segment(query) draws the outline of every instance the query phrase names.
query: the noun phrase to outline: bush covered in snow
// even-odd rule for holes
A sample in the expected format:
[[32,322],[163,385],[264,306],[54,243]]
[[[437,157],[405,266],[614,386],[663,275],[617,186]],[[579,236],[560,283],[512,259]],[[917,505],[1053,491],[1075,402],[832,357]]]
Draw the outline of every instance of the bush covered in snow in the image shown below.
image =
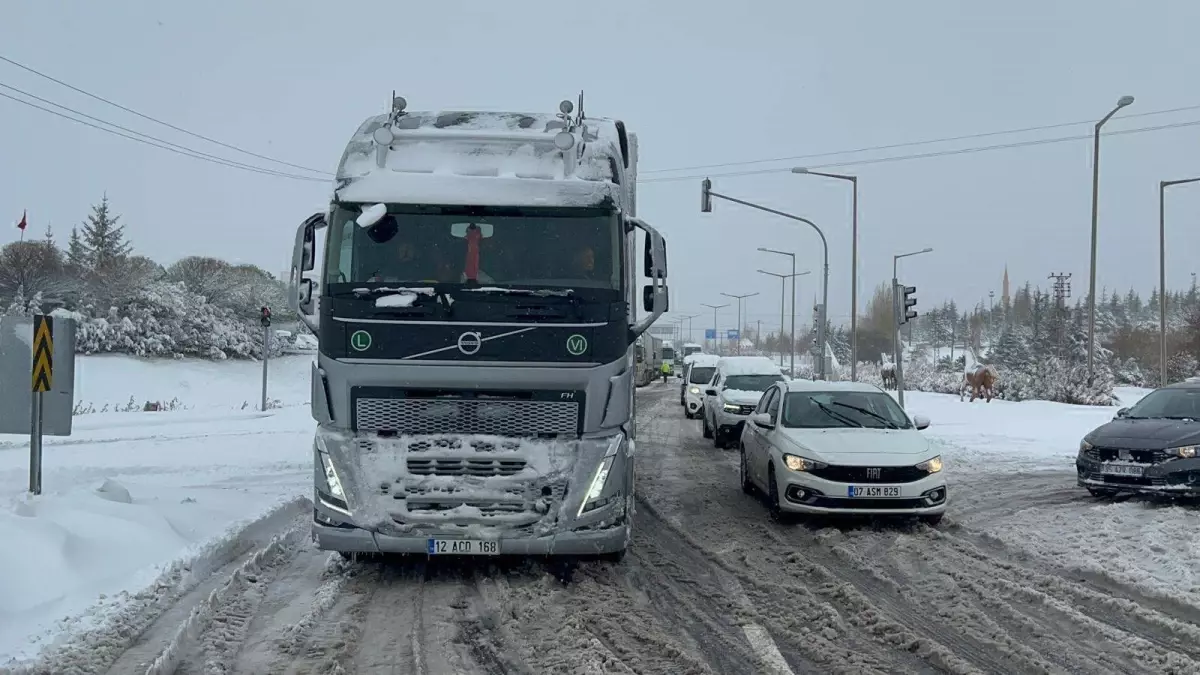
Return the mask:
[[[253,265],[235,265],[213,258],[187,257],[166,268],[144,257],[133,255],[117,216],[111,213],[107,197],[98,204],[81,228],[73,228],[65,251],[59,248],[48,229],[43,240],[15,242],[0,249],[0,298],[9,316],[48,312],[77,321],[77,349],[81,354],[122,353],[143,357],[262,358],[264,331],[258,321],[260,306],[271,306],[276,320],[289,320],[283,283]],[[273,357],[292,347],[272,332],[269,353]]]

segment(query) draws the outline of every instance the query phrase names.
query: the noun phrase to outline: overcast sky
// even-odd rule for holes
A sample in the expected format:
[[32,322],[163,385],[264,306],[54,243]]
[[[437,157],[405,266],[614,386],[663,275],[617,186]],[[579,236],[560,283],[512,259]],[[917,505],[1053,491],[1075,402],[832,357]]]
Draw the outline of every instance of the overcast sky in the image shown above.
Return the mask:
[[[591,3],[442,0],[436,3],[292,0],[207,2],[0,0],[0,55],[179,127],[292,164],[332,171],[349,137],[365,117],[383,112],[394,87],[415,110],[473,108],[554,112],[558,101],[584,90],[588,113],[624,119],[639,135],[642,156],[639,210],[669,238],[673,310],[696,312],[725,300],[719,293],[761,293],[748,301],[749,319],[778,324],[779,282],[754,270],[785,271],[786,259],[754,252],[759,245],[799,252],[805,308],[819,289],[821,254],[816,234],[773,216],[718,202],[715,214],[699,214],[699,175],[711,174],[715,190],[811,218],[827,231],[831,258],[830,315],[836,322],[849,316],[850,196],[848,183],[789,174],[790,166],[850,163],[826,169],[860,176],[860,305],[891,272],[892,254],[932,246],[936,251],[901,264],[901,275],[924,304],[952,297],[962,306],[985,302],[1007,263],[1014,285],[1028,279],[1045,286],[1050,272],[1073,272],[1073,295],[1087,293],[1092,144],[1086,139],[911,160],[867,163],[882,158],[1086,135],[1122,94],[1137,100],[1104,128],[1114,131],[1192,122],[1191,126],[1105,137],[1102,144],[1099,286],[1148,290],[1157,283],[1157,181],[1200,175],[1200,48],[1195,39],[1200,3],[1192,1],[1075,1],[749,2],[742,4],[673,0]],[[184,157],[78,125],[0,97],[0,222],[15,222],[28,207],[34,236],[49,222],[62,237],[107,190],[138,252],[166,263],[190,254],[214,255],[280,272],[287,267],[295,226],[329,199],[330,184],[263,175]],[[147,122],[0,61],[0,83],[230,161],[305,175],[312,173],[250,157]],[[1168,195],[1168,286],[1185,287],[1200,268],[1199,185],[1174,188]],[[861,148],[1074,122],[1075,126],[854,154],[827,154]],[[18,237],[12,226],[0,234],[0,243]],[[723,172],[783,171],[722,177]],[[744,164],[756,160],[824,156]]]

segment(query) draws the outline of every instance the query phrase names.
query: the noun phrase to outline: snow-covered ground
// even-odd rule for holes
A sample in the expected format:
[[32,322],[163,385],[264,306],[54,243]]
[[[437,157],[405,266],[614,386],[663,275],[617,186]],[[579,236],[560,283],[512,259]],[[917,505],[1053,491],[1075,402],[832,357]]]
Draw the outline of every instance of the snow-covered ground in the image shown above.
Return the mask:
[[[0,665],[30,657],[57,636],[76,635],[117,614],[135,599],[127,596],[158,583],[186,590],[191,578],[201,576],[238,553],[243,527],[278,509],[284,518],[295,508],[288,501],[306,493],[311,481],[311,420],[307,405],[311,356],[289,356],[270,362],[268,394],[278,407],[260,413],[261,364],[249,362],[147,361],[118,356],[78,357],[75,400],[99,411],[75,416],[72,436],[44,438],[43,494],[35,499],[28,495],[28,437],[0,434],[0,599]],[[177,401],[181,408],[164,412],[140,412],[145,401]],[[110,412],[127,407],[132,398],[138,412]],[[171,564],[190,559],[190,569]]]

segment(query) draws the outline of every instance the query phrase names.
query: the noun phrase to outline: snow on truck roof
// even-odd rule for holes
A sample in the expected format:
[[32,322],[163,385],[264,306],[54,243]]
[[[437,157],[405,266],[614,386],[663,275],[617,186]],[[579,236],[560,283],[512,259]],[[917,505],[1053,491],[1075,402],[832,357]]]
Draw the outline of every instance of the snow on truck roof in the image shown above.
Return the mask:
[[726,375],[756,375],[760,374],[767,375],[782,374],[782,371],[774,361],[766,357],[752,356],[733,356],[731,357],[720,357],[717,363],[717,368]]
[[[489,205],[595,206],[633,201],[618,184],[624,170],[627,183],[632,183],[636,172],[633,159],[625,170],[617,122],[602,118],[585,117],[588,138],[566,154],[578,158],[569,172],[554,139],[563,124],[554,114],[474,111],[406,112],[391,124],[387,113],[365,119],[347,145],[336,172],[336,198],[341,201]],[[374,140],[375,131],[387,127],[393,139],[386,152]],[[627,146],[637,147],[633,135],[628,133]]]

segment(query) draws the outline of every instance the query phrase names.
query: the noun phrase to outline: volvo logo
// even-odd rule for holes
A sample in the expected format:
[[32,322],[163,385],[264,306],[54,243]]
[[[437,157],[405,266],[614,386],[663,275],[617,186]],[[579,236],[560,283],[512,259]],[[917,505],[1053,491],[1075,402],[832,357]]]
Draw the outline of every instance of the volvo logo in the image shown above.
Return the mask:
[[476,332],[465,332],[458,337],[457,343],[457,347],[460,352],[465,355],[474,355],[480,351],[482,343],[482,339],[480,333]]
[[866,477],[869,479],[879,479],[881,476],[881,468],[866,468]]

